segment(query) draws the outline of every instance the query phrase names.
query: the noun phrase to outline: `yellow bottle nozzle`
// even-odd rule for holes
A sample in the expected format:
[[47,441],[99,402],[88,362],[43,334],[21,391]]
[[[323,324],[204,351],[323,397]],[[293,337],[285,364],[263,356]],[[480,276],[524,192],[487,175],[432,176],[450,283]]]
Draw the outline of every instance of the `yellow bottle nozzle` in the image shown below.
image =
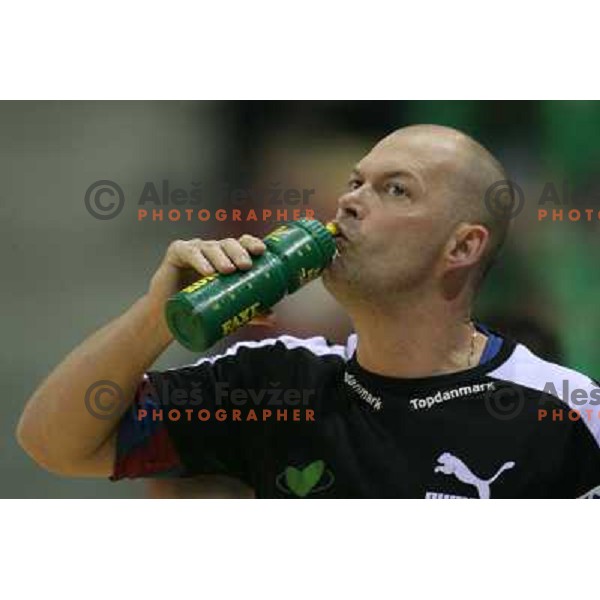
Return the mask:
[[334,236],[338,235],[339,231],[339,229],[338,225],[334,222],[328,222],[325,226],[325,227],[329,232],[332,236]]

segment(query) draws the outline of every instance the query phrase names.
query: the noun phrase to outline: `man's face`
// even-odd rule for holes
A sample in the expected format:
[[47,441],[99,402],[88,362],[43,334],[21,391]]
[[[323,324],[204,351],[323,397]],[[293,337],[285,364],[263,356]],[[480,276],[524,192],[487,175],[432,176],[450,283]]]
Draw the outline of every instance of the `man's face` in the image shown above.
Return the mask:
[[401,130],[382,140],[357,164],[350,177],[347,191],[339,198],[336,218],[346,239],[337,238],[339,254],[323,275],[324,286],[339,300],[375,300],[375,304],[399,292],[424,289],[435,280],[446,243],[457,221],[452,215],[447,182],[456,168],[460,150],[453,139],[439,140],[425,134],[405,133]]

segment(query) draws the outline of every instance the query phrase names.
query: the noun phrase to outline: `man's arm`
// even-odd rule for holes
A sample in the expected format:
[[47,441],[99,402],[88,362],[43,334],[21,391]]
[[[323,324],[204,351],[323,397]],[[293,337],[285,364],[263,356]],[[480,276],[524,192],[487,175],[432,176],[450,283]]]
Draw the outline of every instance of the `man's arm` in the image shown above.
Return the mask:
[[[58,474],[80,476],[108,476],[112,473],[116,449],[116,433],[120,419],[134,399],[135,392],[145,372],[173,340],[164,317],[164,305],[169,297],[199,277],[216,272],[229,273],[238,269],[249,269],[252,263],[250,254],[261,255],[265,249],[264,243],[256,237],[245,235],[238,240],[204,241],[199,239],[172,242],[159,268],[153,276],[148,292],[125,313],[92,335],[66,357],[37,389],[27,403],[17,428],[17,437],[21,446],[41,466]],[[86,406],[85,397],[92,385],[103,380],[116,384],[124,394],[118,410],[109,415],[95,416]]]

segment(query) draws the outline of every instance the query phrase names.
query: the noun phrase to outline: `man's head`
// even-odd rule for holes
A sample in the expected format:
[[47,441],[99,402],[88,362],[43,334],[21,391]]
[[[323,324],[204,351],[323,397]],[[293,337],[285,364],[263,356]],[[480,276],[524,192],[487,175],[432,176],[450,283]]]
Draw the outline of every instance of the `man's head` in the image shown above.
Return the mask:
[[323,276],[325,285],[342,303],[379,299],[383,305],[388,298],[392,302],[402,294],[440,293],[449,298],[460,295],[469,302],[503,242],[508,226],[508,217],[489,212],[483,199],[487,189],[497,181],[507,179],[502,166],[487,150],[467,135],[451,128],[434,125],[416,125],[399,129],[379,142],[353,169],[346,192],[339,198],[336,219],[347,239],[339,242],[340,254]]

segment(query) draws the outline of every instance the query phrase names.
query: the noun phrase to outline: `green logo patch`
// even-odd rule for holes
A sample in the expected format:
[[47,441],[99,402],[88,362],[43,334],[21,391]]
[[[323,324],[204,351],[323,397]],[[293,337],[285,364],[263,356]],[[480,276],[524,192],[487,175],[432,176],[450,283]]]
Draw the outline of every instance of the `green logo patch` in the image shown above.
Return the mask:
[[298,496],[303,497],[307,496],[310,492],[317,484],[323,475],[325,468],[325,464],[323,460],[318,460],[311,463],[302,469],[297,468],[289,465],[285,470],[285,477],[288,488]]

